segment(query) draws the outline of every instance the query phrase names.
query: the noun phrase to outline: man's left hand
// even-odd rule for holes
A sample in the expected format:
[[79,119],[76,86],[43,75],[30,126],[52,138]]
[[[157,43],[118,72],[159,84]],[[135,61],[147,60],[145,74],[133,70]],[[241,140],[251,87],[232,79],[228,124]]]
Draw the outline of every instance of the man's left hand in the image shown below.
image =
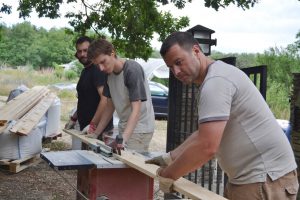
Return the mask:
[[85,127],[82,131],[82,133],[89,134],[93,134],[95,131],[97,127],[96,126],[92,121],[90,124]]

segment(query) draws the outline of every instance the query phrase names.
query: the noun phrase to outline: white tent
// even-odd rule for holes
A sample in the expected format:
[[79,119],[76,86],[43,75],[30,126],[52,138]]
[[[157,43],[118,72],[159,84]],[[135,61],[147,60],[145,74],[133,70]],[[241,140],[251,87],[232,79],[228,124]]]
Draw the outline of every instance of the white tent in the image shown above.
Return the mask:
[[137,59],[136,61],[140,64],[141,64],[145,72],[146,76],[148,80],[151,80],[154,76],[160,78],[169,78],[169,69],[166,65],[163,59],[159,58],[149,58],[148,61],[146,61],[142,59]]

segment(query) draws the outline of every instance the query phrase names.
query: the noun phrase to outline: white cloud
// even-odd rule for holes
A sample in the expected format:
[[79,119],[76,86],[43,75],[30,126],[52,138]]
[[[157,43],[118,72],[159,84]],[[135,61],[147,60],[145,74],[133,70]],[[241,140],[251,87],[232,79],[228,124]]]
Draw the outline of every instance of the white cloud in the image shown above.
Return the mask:
[[[212,49],[226,53],[233,52],[253,52],[251,53],[262,52],[270,47],[279,46],[285,47],[289,44],[295,42],[295,36],[300,30],[300,1],[296,0],[262,0],[252,8],[248,10],[243,10],[234,5],[224,8],[220,8],[218,12],[213,9],[204,7],[204,0],[195,0],[190,4],[186,4],[186,7],[182,10],[177,10],[173,5],[161,6],[159,9],[166,11],[170,11],[175,17],[184,16],[188,16],[190,19],[190,25],[187,29],[199,24],[216,31],[211,37],[217,39],[217,46],[213,46]],[[28,19],[31,23],[37,26],[41,26],[47,29],[54,27],[58,28],[68,26],[68,19],[62,18],[53,20],[44,18],[40,19],[35,15]],[[24,21],[18,18],[18,13],[14,10],[11,15],[3,15],[0,21],[4,22],[9,25]],[[13,3],[15,10],[19,0],[0,0],[4,3]],[[157,40],[156,36],[152,43],[154,48],[159,49],[161,44]],[[65,6],[63,11],[73,9],[72,6]]]

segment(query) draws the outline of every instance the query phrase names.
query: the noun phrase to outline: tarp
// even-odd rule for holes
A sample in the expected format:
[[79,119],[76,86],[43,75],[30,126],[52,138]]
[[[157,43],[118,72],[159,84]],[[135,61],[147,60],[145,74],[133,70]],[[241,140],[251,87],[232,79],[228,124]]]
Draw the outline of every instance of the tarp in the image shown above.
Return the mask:
[[145,72],[146,76],[148,80],[151,80],[154,76],[160,78],[169,78],[169,69],[166,65],[163,59],[159,58],[150,58],[146,61],[142,59],[136,59],[136,60],[143,68]]

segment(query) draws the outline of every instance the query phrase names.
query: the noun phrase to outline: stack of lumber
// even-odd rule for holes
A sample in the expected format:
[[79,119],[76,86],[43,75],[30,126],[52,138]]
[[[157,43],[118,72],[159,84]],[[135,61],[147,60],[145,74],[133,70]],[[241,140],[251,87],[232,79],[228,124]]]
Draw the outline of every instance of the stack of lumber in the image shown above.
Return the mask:
[[44,86],[36,86],[31,89],[24,92],[16,97],[0,108],[0,135],[8,126],[10,121],[14,120],[16,123],[11,127],[9,131],[16,134],[21,135],[28,135],[31,131],[44,115],[52,104],[56,97],[53,93],[49,93],[51,91]]

